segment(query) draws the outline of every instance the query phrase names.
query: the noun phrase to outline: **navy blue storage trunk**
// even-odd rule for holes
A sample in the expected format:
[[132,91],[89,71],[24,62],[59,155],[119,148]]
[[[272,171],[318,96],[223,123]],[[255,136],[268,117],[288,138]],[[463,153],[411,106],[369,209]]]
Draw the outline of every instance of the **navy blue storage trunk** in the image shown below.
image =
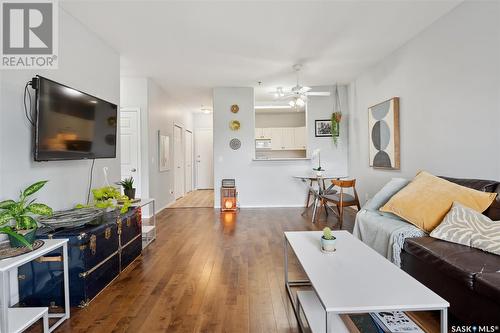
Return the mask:
[[[70,302],[72,306],[85,306],[103,289],[127,266],[140,255],[142,250],[141,229],[141,217],[139,209],[134,209],[116,219],[108,219],[97,225],[86,225],[78,228],[54,230],[42,228],[37,231],[37,238],[69,238],[68,253]],[[62,287],[63,269],[61,262],[45,262],[39,263],[34,261],[20,267],[18,271],[20,303],[25,306],[64,306],[64,295]],[[55,251],[47,255],[62,255]]]

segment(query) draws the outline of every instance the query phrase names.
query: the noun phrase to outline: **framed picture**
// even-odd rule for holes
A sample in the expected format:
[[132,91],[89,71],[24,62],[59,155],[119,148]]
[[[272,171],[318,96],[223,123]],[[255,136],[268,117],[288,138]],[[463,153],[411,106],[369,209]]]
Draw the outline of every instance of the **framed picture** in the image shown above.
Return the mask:
[[168,171],[170,167],[170,147],[169,136],[161,134],[160,130],[159,132],[158,130],[158,140],[159,154],[158,158],[159,164],[159,171],[161,172]]
[[[331,119],[326,119],[322,120],[315,120],[315,137],[332,137],[332,123]],[[338,127],[336,129],[334,132],[336,133],[335,136],[339,137],[339,122],[334,125]]]
[[374,168],[391,169],[400,170],[400,139],[399,116],[399,98],[395,97],[368,108],[368,120],[369,124],[368,128],[369,132],[368,135],[370,139],[369,146],[369,165]]

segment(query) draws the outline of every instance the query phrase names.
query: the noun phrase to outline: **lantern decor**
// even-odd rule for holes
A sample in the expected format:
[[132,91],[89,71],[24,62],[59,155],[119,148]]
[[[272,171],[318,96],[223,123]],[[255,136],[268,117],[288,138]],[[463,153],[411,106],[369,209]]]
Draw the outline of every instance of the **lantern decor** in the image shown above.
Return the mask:
[[237,212],[237,193],[235,185],[235,179],[223,179],[221,189],[221,211],[226,212]]

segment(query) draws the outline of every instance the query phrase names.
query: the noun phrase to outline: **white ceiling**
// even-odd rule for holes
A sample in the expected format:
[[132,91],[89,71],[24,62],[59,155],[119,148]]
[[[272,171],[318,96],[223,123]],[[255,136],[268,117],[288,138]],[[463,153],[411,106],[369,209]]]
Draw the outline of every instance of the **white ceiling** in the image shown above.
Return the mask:
[[310,86],[327,85],[337,83],[348,83],[365,70],[385,57],[456,6],[461,1],[378,1],[367,1],[256,1],[252,2],[232,1],[219,2],[209,1],[194,2],[152,1],[65,1],[60,5],[121,54],[122,75],[151,77],[188,110],[194,111],[199,110],[201,104],[211,105],[211,88],[223,86],[258,86],[258,80],[263,83],[258,91],[259,99],[263,99],[266,91],[279,86],[289,87],[295,84],[295,76],[291,68],[294,63],[304,63],[300,83]]

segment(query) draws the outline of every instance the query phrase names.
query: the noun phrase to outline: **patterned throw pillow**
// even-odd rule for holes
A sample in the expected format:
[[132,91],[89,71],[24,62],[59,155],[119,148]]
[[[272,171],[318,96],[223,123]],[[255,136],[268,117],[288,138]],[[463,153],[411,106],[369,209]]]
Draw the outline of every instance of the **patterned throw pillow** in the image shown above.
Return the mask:
[[464,206],[457,202],[454,202],[452,207],[441,223],[430,234],[431,237],[438,238],[443,240],[476,248],[499,255],[500,255],[500,221],[494,221],[470,208]]

